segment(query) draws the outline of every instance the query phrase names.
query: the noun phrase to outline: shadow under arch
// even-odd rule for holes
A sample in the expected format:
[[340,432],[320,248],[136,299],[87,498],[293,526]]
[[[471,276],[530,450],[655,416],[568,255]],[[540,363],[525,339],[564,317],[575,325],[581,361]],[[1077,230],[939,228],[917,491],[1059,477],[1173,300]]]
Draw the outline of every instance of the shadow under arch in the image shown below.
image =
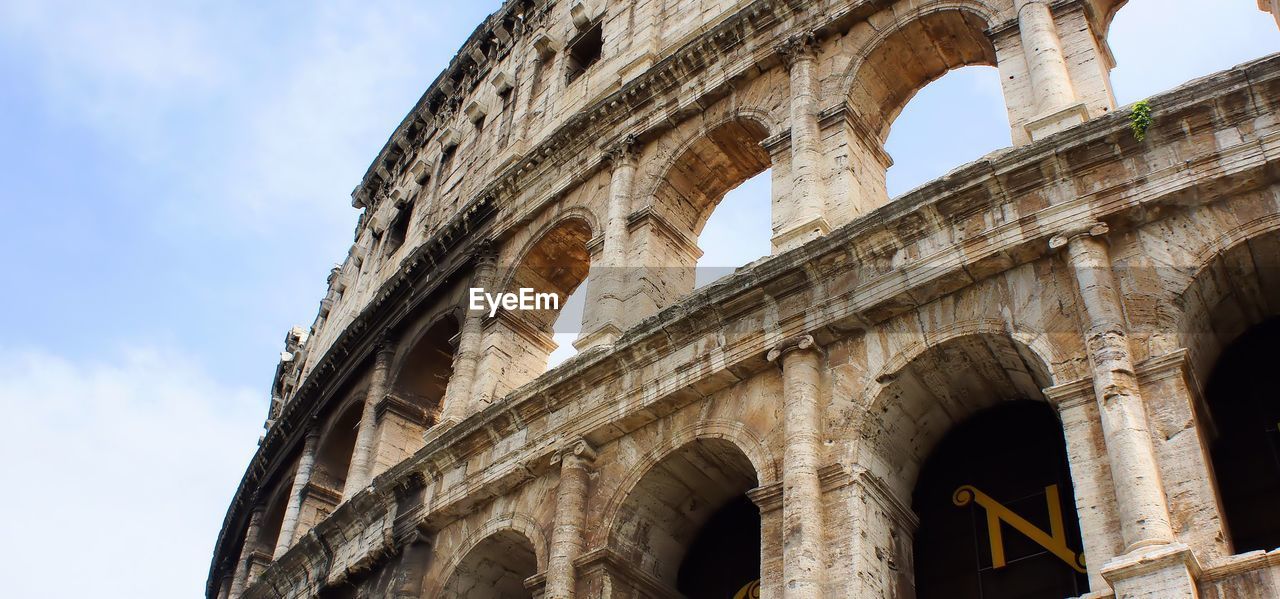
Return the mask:
[[[905,564],[892,584],[902,593],[919,591],[919,597],[984,597],[973,589],[1000,587],[1014,593],[989,597],[1070,596],[1088,588],[1063,426],[1042,390],[1055,383],[1049,363],[1054,353],[1044,338],[1017,332],[1000,323],[980,321],[959,324],[899,352],[878,375],[873,398],[866,410],[853,460],[873,474],[902,505],[911,505],[917,521],[895,520],[884,541],[897,564]],[[987,517],[992,513],[1015,514],[1030,526],[1016,529],[1002,519],[1003,538],[987,537]],[[983,493],[982,505],[959,501],[958,489],[966,485]],[[1036,527],[1056,541],[1042,546],[1024,532]],[[1002,553],[1011,556],[1007,564],[996,558]],[[1010,511],[999,513],[996,503]],[[1063,524],[1053,525],[1055,514]]]
[[1212,461],[1212,478],[1231,552],[1273,549],[1280,545],[1280,520],[1274,507],[1280,503],[1280,406],[1269,371],[1280,361],[1280,217],[1270,215],[1245,223],[1208,244],[1198,256],[1189,281],[1173,300],[1179,312],[1176,333],[1181,346],[1188,350],[1193,381],[1200,384],[1200,432]]
[[449,576],[432,596],[450,599],[462,599],[482,597],[486,599],[525,599],[534,596],[525,588],[524,581],[538,573],[539,563],[535,543],[526,533],[509,526],[486,526],[484,535],[464,545],[465,549],[457,558],[450,563]]
[[[690,555],[690,548],[704,545],[699,537],[705,526],[722,516],[726,508],[740,514],[745,501],[755,526],[759,527],[759,512],[745,497],[746,492],[759,486],[759,478],[750,458],[736,443],[722,436],[698,436],[656,456],[652,452],[636,467],[642,474],[620,487],[621,496],[610,503],[603,519],[605,525],[597,535],[613,553],[671,592],[683,592],[677,590],[688,576],[681,576],[681,567],[699,557]],[[735,589],[759,577],[759,550],[757,546],[749,564],[732,564],[739,570],[751,570],[746,580],[734,580]],[[752,538],[759,541],[759,530]]]

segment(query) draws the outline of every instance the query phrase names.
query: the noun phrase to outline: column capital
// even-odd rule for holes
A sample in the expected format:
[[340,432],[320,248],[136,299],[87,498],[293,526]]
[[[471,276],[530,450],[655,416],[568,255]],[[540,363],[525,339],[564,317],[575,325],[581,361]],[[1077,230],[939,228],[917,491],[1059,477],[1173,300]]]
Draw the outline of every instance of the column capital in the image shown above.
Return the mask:
[[823,350],[817,344],[812,335],[805,334],[790,337],[782,340],[769,350],[766,356],[767,361],[782,363],[780,358],[791,352],[809,350],[821,355]]
[[816,60],[818,40],[814,32],[802,32],[788,38],[775,46],[774,50],[781,58],[788,69],[799,62]]
[[612,164],[614,168],[625,165],[633,167],[636,161],[639,144],[636,134],[628,134],[604,149],[604,160]]
[[552,458],[552,464],[573,462],[584,465],[588,465],[594,462],[597,456],[596,450],[584,438],[577,438],[570,441],[556,451]]
[[1104,236],[1109,233],[1110,229],[1106,223],[1099,221],[1091,221],[1068,226],[1050,239],[1049,243],[1050,249],[1058,249],[1065,246],[1073,239],[1081,237],[1097,237]]
[[389,332],[382,332],[375,342],[374,350],[376,366],[380,367],[388,365],[394,356],[396,345]]
[[473,253],[478,266],[483,265],[491,265],[497,262],[497,248],[495,243],[490,239],[486,238],[476,243],[473,249]]

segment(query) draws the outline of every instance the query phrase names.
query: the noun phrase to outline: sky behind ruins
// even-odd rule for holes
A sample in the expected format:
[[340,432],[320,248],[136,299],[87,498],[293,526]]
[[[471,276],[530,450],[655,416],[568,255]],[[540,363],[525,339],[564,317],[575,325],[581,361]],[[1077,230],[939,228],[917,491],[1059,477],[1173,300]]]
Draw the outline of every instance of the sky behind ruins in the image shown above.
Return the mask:
[[[288,327],[312,322],[329,270],[349,249],[356,218],[348,195],[386,138],[467,36],[498,3],[416,1],[296,3],[143,1],[129,4],[103,0],[0,1],[0,221],[7,225],[0,247],[11,259],[0,307],[0,402],[4,412],[0,502],[0,567],[12,597],[193,597],[202,592],[208,561],[227,503],[260,436],[271,376]],[[1133,0],[1116,19],[1110,40],[1119,64],[1112,76],[1121,105],[1280,48],[1276,24],[1250,0]],[[906,109],[890,136],[892,196],[1010,143],[996,71],[975,67],[960,70],[925,89]],[[735,267],[768,251],[768,180],[761,177],[731,195],[703,234],[704,264]]]

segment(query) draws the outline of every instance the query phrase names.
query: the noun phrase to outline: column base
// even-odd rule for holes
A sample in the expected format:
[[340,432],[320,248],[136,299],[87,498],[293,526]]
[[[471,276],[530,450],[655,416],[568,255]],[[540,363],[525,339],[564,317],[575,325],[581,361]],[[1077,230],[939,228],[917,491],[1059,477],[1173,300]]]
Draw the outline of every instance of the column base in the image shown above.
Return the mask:
[[1033,142],[1037,141],[1081,123],[1088,119],[1087,107],[1082,103],[1078,103],[1038,116],[1024,124],[1024,128]]
[[446,431],[458,423],[458,421],[452,418],[443,418],[423,432],[423,438],[424,444],[428,444],[440,436]]
[[1112,588],[1117,598],[1133,599],[1146,598],[1165,598],[1198,599],[1197,581],[1201,573],[1199,562],[1188,546],[1180,542],[1139,548],[1110,560],[1102,567],[1101,574]]
[[772,253],[776,255],[803,245],[808,242],[823,236],[830,232],[830,227],[824,217],[817,216],[792,227],[776,235],[771,239]]
[[620,337],[622,333],[617,327],[612,324],[606,324],[599,327],[593,331],[581,334],[572,344],[579,352],[598,346],[611,345]]

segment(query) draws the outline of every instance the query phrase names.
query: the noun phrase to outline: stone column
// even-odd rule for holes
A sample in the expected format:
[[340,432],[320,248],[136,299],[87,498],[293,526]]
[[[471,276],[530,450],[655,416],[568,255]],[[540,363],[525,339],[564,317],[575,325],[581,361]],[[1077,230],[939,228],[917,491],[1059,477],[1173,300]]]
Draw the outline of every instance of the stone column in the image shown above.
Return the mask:
[[596,456],[595,452],[585,440],[578,439],[559,452],[556,458],[560,463],[560,478],[557,488],[557,500],[551,536],[544,595],[545,599],[570,599],[574,597],[577,579],[574,562],[584,551],[583,530],[585,526],[586,507],[591,466]]
[[289,497],[289,501],[284,514],[278,539],[273,555],[276,560],[292,546],[307,485],[310,481],[315,462],[319,432],[317,428],[311,426],[305,433],[304,445],[297,466]]
[[254,507],[250,513],[248,525],[239,558],[236,564],[236,571],[228,595],[228,599],[239,599],[250,584],[250,563],[252,555],[256,550],[259,541],[262,517],[264,512],[264,507],[260,505]]
[[820,175],[822,157],[818,115],[816,66],[817,60],[817,42],[813,34],[801,34],[783,43],[777,50],[787,65],[790,78],[790,104],[792,189],[789,196],[791,208],[786,210],[775,209],[772,244],[774,253],[780,253],[826,234],[829,230],[825,215],[825,202]]
[[1121,531],[1127,552],[1140,547],[1172,542],[1173,535],[1168,508],[1157,466],[1146,414],[1130,354],[1123,310],[1107,247],[1098,237],[1109,232],[1104,223],[1094,223],[1056,236],[1050,241],[1052,248],[1067,246],[1068,261],[1076,280],[1086,327],[1086,344],[1093,373],[1094,393],[1100,407],[1100,416],[1109,461],[1116,486]]
[[1100,422],[1099,408],[1091,379],[1087,378],[1043,389],[1046,399],[1057,409],[1062,425],[1074,492],[1074,503],[1078,518],[1090,587],[1094,591],[1105,589],[1107,584],[1101,573],[1102,567],[1110,560],[1123,552],[1124,544],[1119,531],[1114,482],[1107,464],[1106,445]]
[[223,575],[220,581],[217,599],[229,599],[231,588],[234,582],[234,572]]
[[1025,126],[1033,141],[1084,121],[1087,117],[1087,110],[1078,100],[1071,80],[1056,24],[1049,3],[1044,0],[1018,0],[1018,23],[1021,40],[1035,99],[1036,116]]
[[590,323],[574,343],[575,348],[582,350],[598,345],[613,344],[628,324],[623,322],[624,313],[622,305],[626,282],[624,274],[627,269],[628,216],[631,210],[633,182],[637,166],[634,135],[628,137],[607,152],[606,156],[612,165],[612,170],[606,220],[604,225],[602,250],[599,265],[593,265],[589,285],[596,289],[589,290],[589,296],[595,299],[594,305],[587,305],[583,324]]
[[823,540],[824,532],[821,487],[819,472],[821,449],[820,431],[822,402],[820,397],[821,355],[812,336],[804,335],[784,340],[768,352],[767,359],[781,363],[783,375],[783,425],[784,429],[783,482],[783,598],[821,598],[825,565]]
[[[469,302],[462,323],[452,371],[442,403],[442,418],[433,430],[442,430],[464,419],[470,412],[475,390],[475,378],[482,350],[484,317],[484,310],[470,310]],[[496,251],[490,243],[484,241],[476,251],[477,257],[472,278],[472,287],[492,292],[491,288],[496,268]]]
[[373,460],[376,454],[377,406],[388,391],[388,380],[390,365],[395,349],[390,340],[382,339],[376,347],[374,365],[368,390],[364,400],[362,413],[357,432],[354,448],[342,494],[344,502],[370,484]]

